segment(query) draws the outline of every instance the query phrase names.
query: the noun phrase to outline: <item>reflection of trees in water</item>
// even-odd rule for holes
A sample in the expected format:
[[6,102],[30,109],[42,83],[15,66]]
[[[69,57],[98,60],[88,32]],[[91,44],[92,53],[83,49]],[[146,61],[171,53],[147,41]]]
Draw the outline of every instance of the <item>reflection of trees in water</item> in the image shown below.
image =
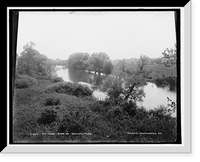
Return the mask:
[[157,85],[155,86],[163,88],[167,87],[171,90],[169,91],[174,91],[176,90],[177,82],[177,77],[175,76],[167,76],[163,75],[162,77],[155,77],[153,80],[153,82]]
[[176,91],[176,83],[175,82],[170,84],[165,84],[158,82],[154,82],[157,87],[160,88],[164,88],[168,87],[170,91]]
[[94,78],[93,83],[94,85],[101,86],[103,83],[104,78],[105,80],[105,76],[101,76],[101,75],[94,74]]
[[84,82],[89,83],[93,85],[100,86],[103,84],[103,80],[105,79],[105,76],[100,75],[91,73],[87,73],[84,71],[80,71],[72,69],[68,69],[69,80],[71,80],[73,82]]

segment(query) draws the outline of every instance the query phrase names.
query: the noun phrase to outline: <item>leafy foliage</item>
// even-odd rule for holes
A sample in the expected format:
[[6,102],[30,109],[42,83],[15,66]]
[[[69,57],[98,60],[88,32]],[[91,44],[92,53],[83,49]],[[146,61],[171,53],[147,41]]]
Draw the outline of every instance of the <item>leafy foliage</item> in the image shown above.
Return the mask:
[[161,77],[154,77],[153,80],[155,84],[159,87],[162,87],[169,86],[170,90],[174,90],[176,86],[177,82],[176,84],[177,80],[177,77],[175,76],[164,76],[164,75]]
[[[143,107],[138,107],[137,102],[141,102],[145,95],[140,86],[145,85],[149,78],[161,84],[173,84],[177,77],[168,75],[163,77],[164,72],[170,73],[174,65],[168,67],[169,72],[164,65],[149,66],[149,62],[163,62],[160,59],[154,60],[144,56],[137,59],[130,59],[118,61],[115,65],[110,59],[107,54],[101,52],[92,54],[91,56],[87,53],[75,53],[70,56],[68,61],[57,60],[57,61],[52,60],[41,54],[34,48],[35,44],[31,42],[24,46],[24,50],[18,58],[17,62],[16,87],[13,106],[13,135],[14,142],[35,142],[36,138],[31,137],[29,133],[40,132],[56,132],[61,133],[66,132],[71,133],[91,133],[91,136],[56,136],[48,137],[44,136],[38,137],[40,142],[64,141],[69,142],[132,142],[132,143],[153,141],[156,142],[175,142],[177,139],[177,119],[170,115],[174,112],[165,107],[161,106],[152,110],[148,110]],[[74,68],[80,70],[94,71],[98,73],[103,73],[108,75],[103,85],[104,91],[107,91],[109,98],[104,101],[98,101],[92,97],[92,90],[77,83],[65,82],[60,78],[52,75],[55,69],[56,64],[62,65],[68,63],[69,68]],[[143,133],[156,133],[156,135],[131,135],[130,132]],[[176,103],[168,99],[173,111],[177,107]],[[166,50],[164,55],[167,59],[170,53],[175,54],[172,50]],[[148,72],[150,66],[153,73]]]
[[113,68],[113,66],[108,55],[105,53],[101,52],[97,53],[93,53],[91,56],[87,53],[82,53],[78,52],[80,53],[73,53],[73,54],[69,56],[68,61],[68,67],[73,69],[80,70],[94,71],[96,73],[103,73],[107,75],[111,73]]
[[[139,107],[133,102],[129,101],[117,100],[97,101],[90,96],[83,97],[78,97],[64,93],[58,93],[54,91],[47,93],[41,92],[41,89],[46,89],[47,85],[53,86],[52,85],[51,81],[45,80],[39,80],[38,84],[33,87],[29,87],[25,89],[16,89],[13,111],[14,142],[33,142],[37,141],[42,142],[50,142],[54,141],[63,142],[119,142],[144,142],[152,141],[156,142],[163,141],[168,141],[172,142],[176,141],[177,136],[176,133],[176,118],[171,117],[168,111],[165,107],[160,107],[154,110],[146,110],[145,108]],[[83,136],[40,136],[34,137],[29,134],[37,132],[56,132],[60,133],[65,132],[70,134],[75,133],[90,133],[93,135]],[[161,133],[158,135],[135,135],[127,134],[131,132],[141,133],[150,132]],[[62,83],[54,83],[58,85]]]
[[68,61],[68,66],[69,68],[73,68],[77,70],[86,70],[87,66],[87,63],[86,62],[89,58],[89,54],[87,53],[73,53],[73,54],[69,56]]
[[37,84],[37,80],[34,78],[28,75],[17,75],[15,82],[15,87],[18,88],[26,88],[31,86],[35,84]]
[[162,54],[163,56],[163,63],[164,63],[166,67],[170,67],[171,66],[176,65],[177,61],[177,53],[176,44],[174,49],[171,48],[171,49],[168,48],[165,50],[164,51]]
[[92,91],[89,88],[76,83],[66,82],[57,82],[59,83],[55,83],[51,85],[44,90],[44,92],[50,93],[51,92],[64,93],[77,96],[90,96],[92,95]]
[[74,113],[67,114],[64,116],[62,121],[61,122],[61,123],[58,128],[58,132],[61,133],[66,133],[64,132],[73,133],[80,133],[84,131],[84,123],[86,122],[85,119],[86,121],[86,116],[84,117],[83,115],[79,115],[79,111],[78,111]]
[[109,75],[106,79],[103,84],[103,91],[106,91],[111,99],[115,98],[116,99],[122,96],[119,95],[123,94],[124,88],[122,87],[123,83],[123,80],[120,78],[119,78]]
[[127,113],[129,113],[127,114],[133,117],[136,115],[136,111],[137,107],[136,103],[131,100],[130,101],[126,102],[128,101],[121,101],[119,105],[121,105],[119,106],[123,108],[123,112],[124,111]]
[[40,124],[44,124],[45,125],[50,124],[56,121],[57,115],[57,111],[51,107],[48,107],[44,109],[44,110],[41,114],[40,118],[38,120],[39,125]]
[[60,101],[59,98],[51,98],[53,97],[45,99],[44,105],[47,106],[55,106],[60,105]]
[[107,62],[104,62],[103,70],[102,70],[104,74],[108,75],[112,73],[113,67],[112,63],[109,61],[105,61]]
[[51,77],[51,76],[55,69],[55,61],[51,60],[53,59],[46,58],[48,57],[44,55],[39,53],[34,47],[35,47],[35,43],[31,42],[29,43],[28,43],[24,46],[24,50],[21,53],[19,57],[18,55],[17,62],[17,66],[16,72],[20,74],[26,74],[32,76],[39,75],[44,76]]
[[61,77],[52,77],[52,81],[55,83],[60,82],[64,82],[63,78]]
[[120,97],[122,99],[126,100],[130,99],[134,101],[135,103],[138,101],[142,102],[142,99],[145,95],[142,89],[140,88],[139,87],[146,84],[146,79],[148,78],[149,72],[148,73],[145,69],[146,62],[148,61],[148,57],[144,56],[141,56],[139,60],[133,64],[132,68],[126,68],[126,60],[121,61],[120,63],[121,65],[118,74],[117,73],[115,77],[107,77],[106,81],[104,83],[104,91],[105,89],[108,93],[109,97],[114,98],[116,99]]
[[112,72],[113,66],[111,62],[110,63],[110,59],[109,57],[106,53],[100,52],[98,53],[93,53],[88,60],[88,65],[89,65],[88,69],[91,71],[95,71],[96,74],[96,72],[101,73],[110,74]]

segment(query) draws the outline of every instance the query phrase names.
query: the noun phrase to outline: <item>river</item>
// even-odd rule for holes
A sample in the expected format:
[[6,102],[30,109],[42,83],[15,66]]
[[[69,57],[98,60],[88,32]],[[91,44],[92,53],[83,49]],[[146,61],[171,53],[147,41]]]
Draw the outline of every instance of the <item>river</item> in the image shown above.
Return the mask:
[[[100,89],[102,88],[102,84],[106,77],[105,75],[97,75],[93,73],[83,71],[79,71],[72,69],[65,69],[59,66],[57,66],[57,75],[58,77],[62,77],[64,80],[65,81],[75,82],[76,83],[81,82],[82,84],[86,84],[91,85],[97,87],[94,91],[92,95],[102,100],[107,96],[106,93],[101,92]],[[168,106],[166,105],[168,104],[167,97],[174,101],[176,100],[176,92],[172,91],[170,91],[168,87],[157,87],[156,84],[148,82],[147,85],[143,86],[142,89],[143,87],[145,93],[145,97],[143,98],[143,102],[139,103],[140,106],[143,106],[148,109],[152,109],[157,107],[160,105]]]

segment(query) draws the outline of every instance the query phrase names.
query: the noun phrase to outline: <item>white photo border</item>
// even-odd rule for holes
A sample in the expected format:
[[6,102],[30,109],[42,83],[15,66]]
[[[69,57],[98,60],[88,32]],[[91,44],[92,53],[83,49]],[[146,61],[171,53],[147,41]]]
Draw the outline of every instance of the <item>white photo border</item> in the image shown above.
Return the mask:
[[[9,84],[8,82],[7,89],[8,94],[7,97],[7,141],[7,145],[2,152],[3,153],[57,153],[55,154],[68,153],[73,154],[75,153],[80,154],[85,153],[89,154],[92,153],[99,154],[97,153],[106,154],[132,154],[134,153],[139,154],[160,153],[164,154],[191,153],[191,144],[192,146],[191,131],[192,126],[191,119],[192,112],[191,97],[191,78],[192,80],[191,71],[191,63],[192,59],[191,48],[191,0],[183,7],[166,7],[169,9],[181,9],[181,48],[181,66],[181,109],[182,140],[182,144],[150,144],[152,145],[146,144],[139,145],[137,144],[91,144],[93,145],[85,144],[67,144],[57,145],[53,144],[43,145],[32,144],[28,145],[18,144],[10,144],[9,139]],[[9,40],[7,42],[7,47],[8,51],[7,56],[7,75],[9,72]],[[20,9],[20,7],[7,7],[7,24],[9,28],[9,9]],[[41,9],[56,9],[56,7],[46,7]],[[126,9],[138,9],[138,7],[126,7]],[[146,9],[158,9],[158,8],[148,7],[143,8]],[[7,32],[7,38],[9,39],[9,29]],[[28,7],[25,9],[33,9],[33,7]],[[122,9],[125,7],[117,7],[117,9]],[[9,74],[6,76],[9,82]],[[167,8],[165,7],[158,7],[160,9]],[[112,8],[116,7],[106,7],[106,9]],[[35,6],[34,9],[38,9]],[[102,8],[101,6],[97,8]],[[74,7],[75,9],[78,7]],[[96,9],[96,7],[93,8]]]

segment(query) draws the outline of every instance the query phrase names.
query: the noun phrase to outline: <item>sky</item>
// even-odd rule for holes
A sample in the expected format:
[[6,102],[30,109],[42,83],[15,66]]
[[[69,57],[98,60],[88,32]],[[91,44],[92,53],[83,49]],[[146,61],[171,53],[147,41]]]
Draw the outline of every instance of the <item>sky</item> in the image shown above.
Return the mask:
[[42,54],[44,54],[48,57],[54,59],[58,58],[61,59],[68,59],[69,55],[78,52],[87,52],[90,54],[100,52],[105,52],[112,59],[120,59],[137,58],[141,55],[145,55],[152,58],[156,58],[161,56],[163,51],[167,48],[174,48],[176,42],[175,31],[174,12],[170,11],[165,12],[163,11],[158,12],[155,11],[151,12],[77,12],[73,13],[69,12],[20,12],[19,19],[17,49],[17,54],[21,53],[25,44],[31,41],[36,44],[35,48]]

